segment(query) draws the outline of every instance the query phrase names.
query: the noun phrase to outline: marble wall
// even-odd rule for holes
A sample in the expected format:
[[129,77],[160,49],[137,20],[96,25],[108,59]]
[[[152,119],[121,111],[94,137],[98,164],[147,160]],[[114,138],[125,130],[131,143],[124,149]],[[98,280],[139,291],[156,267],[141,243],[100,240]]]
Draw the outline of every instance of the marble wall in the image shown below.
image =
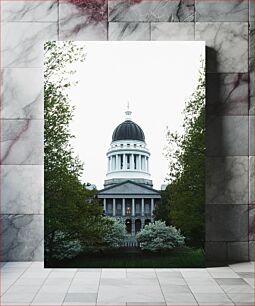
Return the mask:
[[2,34],[1,49],[1,164],[2,186],[1,201],[2,260],[18,261],[23,260],[43,260],[43,81],[42,77],[43,61],[43,41],[50,40],[205,40],[207,48],[207,120],[206,205],[206,253],[208,264],[215,262],[245,261],[253,259],[254,171],[254,106],[253,72],[254,66],[253,51],[254,17],[253,0],[210,1],[202,0],[119,0],[92,1],[100,3],[95,9],[87,6],[88,1],[59,0],[11,1],[1,0],[1,28]]

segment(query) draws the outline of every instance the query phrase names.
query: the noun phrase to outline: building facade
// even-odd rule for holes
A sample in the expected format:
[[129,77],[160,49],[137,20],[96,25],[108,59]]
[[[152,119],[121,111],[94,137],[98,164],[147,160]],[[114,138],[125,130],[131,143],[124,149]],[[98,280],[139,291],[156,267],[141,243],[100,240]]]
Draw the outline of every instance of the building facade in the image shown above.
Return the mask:
[[104,184],[104,188],[98,192],[98,198],[102,200],[105,215],[114,217],[125,220],[127,231],[133,237],[147,224],[154,221],[154,217],[153,213],[157,202],[160,198],[160,191],[154,190],[149,168],[149,163],[150,153],[145,141],[145,136],[141,127],[131,120],[131,110],[126,110],[126,120],[117,126],[114,131],[112,137],[112,141],[107,153],[107,160],[108,168]]

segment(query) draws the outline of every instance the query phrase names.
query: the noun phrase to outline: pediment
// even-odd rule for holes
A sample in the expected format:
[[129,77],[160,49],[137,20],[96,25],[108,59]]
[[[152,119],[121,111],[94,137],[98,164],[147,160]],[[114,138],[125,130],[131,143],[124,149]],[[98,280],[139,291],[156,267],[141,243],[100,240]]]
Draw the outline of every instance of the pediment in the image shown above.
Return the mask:
[[160,193],[156,190],[148,187],[141,184],[135,183],[130,181],[126,181],[126,182],[114,185],[110,187],[104,189],[98,192],[98,195],[113,195],[111,194],[120,195],[134,195],[138,194],[151,195],[160,196]]

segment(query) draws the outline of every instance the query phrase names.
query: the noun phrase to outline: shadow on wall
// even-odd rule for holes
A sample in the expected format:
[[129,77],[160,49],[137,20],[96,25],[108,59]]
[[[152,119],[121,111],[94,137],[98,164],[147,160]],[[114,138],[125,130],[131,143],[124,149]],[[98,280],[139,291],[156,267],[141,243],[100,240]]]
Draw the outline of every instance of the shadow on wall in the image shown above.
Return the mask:
[[206,260],[207,266],[229,264],[234,262],[249,261],[248,228],[248,205],[243,205],[248,203],[248,161],[239,157],[248,155],[248,124],[246,104],[248,99],[246,95],[247,78],[246,74],[238,73],[218,73],[218,60],[217,53],[214,49],[206,47],[206,54],[206,157],[206,196],[205,219],[206,235],[205,239],[206,243]]
[[[225,190],[227,182],[223,179],[221,189],[218,191],[218,184],[215,185],[215,179],[217,179],[221,165],[217,163],[215,164],[210,157],[215,156],[219,156],[224,149],[224,141],[223,136],[224,134],[222,120],[219,115],[222,111],[221,94],[222,87],[220,78],[217,72],[218,68],[217,51],[210,47],[206,47],[206,117],[205,121],[206,127],[206,180],[206,196],[205,219],[205,236],[206,266],[223,265],[228,262],[227,253],[226,242],[216,242],[215,231],[219,232],[213,225],[216,221],[211,209],[211,204],[217,196],[216,193]],[[213,71],[213,73],[209,73],[208,71]]]

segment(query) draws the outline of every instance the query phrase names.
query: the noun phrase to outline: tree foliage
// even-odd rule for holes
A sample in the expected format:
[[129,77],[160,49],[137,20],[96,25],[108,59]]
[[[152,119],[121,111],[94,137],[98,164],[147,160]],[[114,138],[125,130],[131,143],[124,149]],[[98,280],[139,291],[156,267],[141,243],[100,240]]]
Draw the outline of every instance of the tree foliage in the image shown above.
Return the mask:
[[154,252],[172,249],[184,245],[185,237],[181,235],[181,231],[172,226],[167,226],[165,222],[159,221],[155,221],[155,223],[151,223],[145,226],[137,235],[137,240],[140,244],[142,250]]
[[165,154],[169,161],[169,175],[168,179],[169,183],[166,189],[162,194],[162,198],[160,203],[157,207],[155,213],[157,219],[165,220],[167,224],[172,224],[177,227],[181,228],[187,239],[190,244],[202,244],[204,240],[204,222],[205,190],[205,82],[204,69],[202,64],[199,78],[198,85],[191,97],[185,104],[183,130],[182,134],[168,130],[166,135],[167,143]]
[[115,218],[107,217],[107,219],[111,222],[109,226],[105,229],[103,240],[104,243],[106,248],[118,248],[122,246],[123,242],[125,239],[127,234],[126,229],[124,222],[116,219]]
[[[44,145],[45,154],[44,163],[44,168],[45,182],[44,186],[45,214],[45,253],[46,259],[51,260],[57,253],[60,258],[60,246],[62,246],[62,254],[68,249],[68,243],[79,241],[82,247],[85,243],[96,244],[102,240],[102,232],[100,228],[100,224],[102,216],[102,209],[95,197],[95,191],[87,190],[79,180],[83,170],[83,165],[80,160],[76,157],[70,144],[70,140],[73,136],[70,131],[69,124],[73,116],[73,108],[70,103],[67,90],[72,85],[69,80],[70,74],[74,73],[71,68],[71,63],[85,60],[84,50],[73,42],[46,42],[45,47],[44,86],[44,114],[45,122]],[[65,252],[70,256],[70,252]]]

